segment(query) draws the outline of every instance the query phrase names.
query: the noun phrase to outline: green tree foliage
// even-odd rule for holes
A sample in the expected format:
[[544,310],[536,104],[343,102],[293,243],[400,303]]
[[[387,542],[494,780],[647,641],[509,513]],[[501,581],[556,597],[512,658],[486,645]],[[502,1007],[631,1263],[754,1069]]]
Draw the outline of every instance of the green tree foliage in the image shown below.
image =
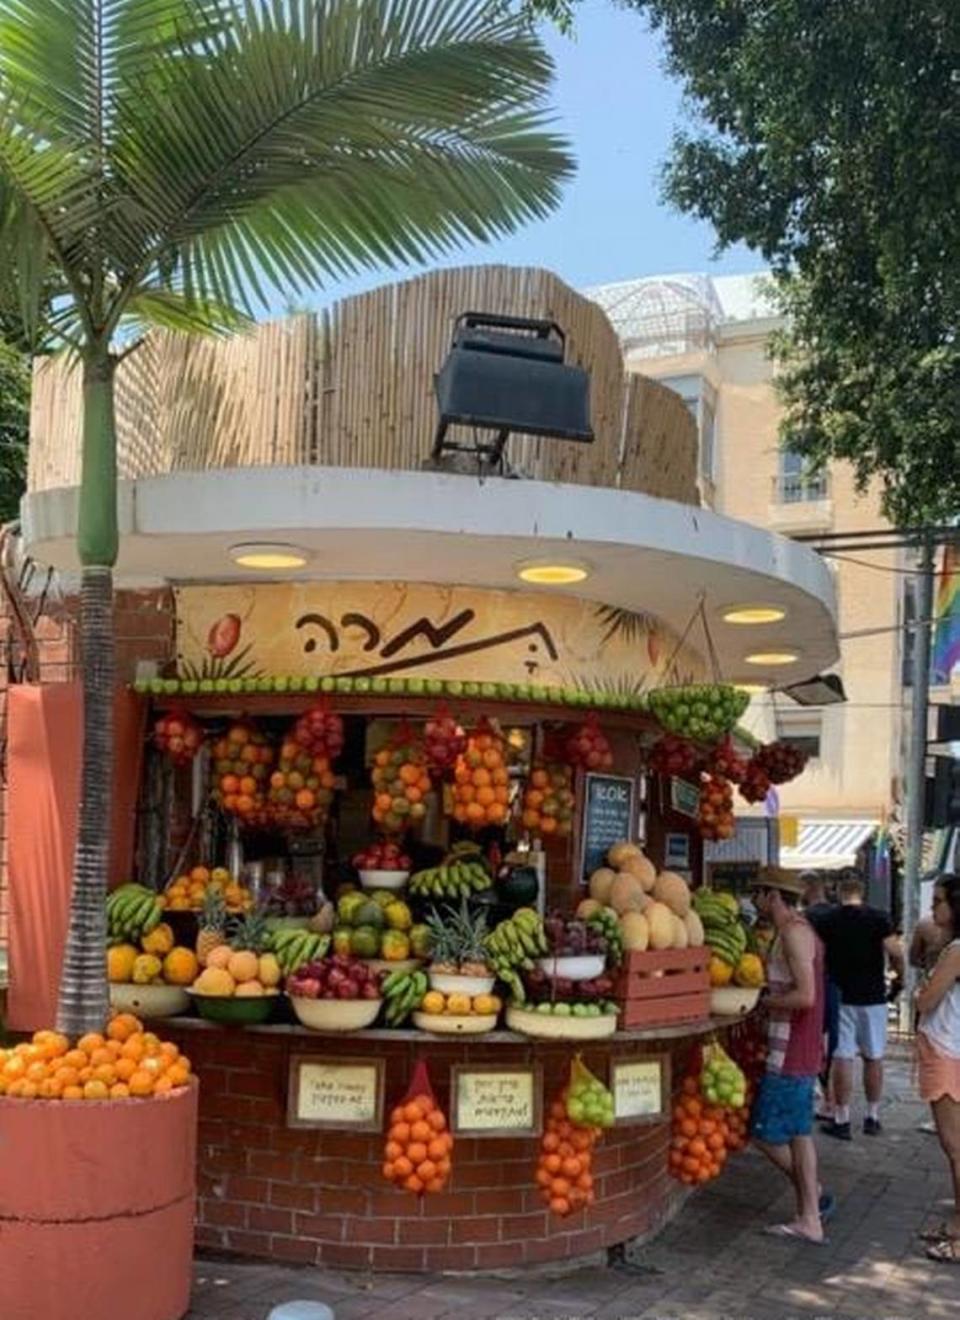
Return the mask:
[[28,433],[30,386],[29,359],[14,346],[0,338],[0,523],[10,522],[19,516],[19,502],[25,486],[26,458]]
[[666,194],[679,208],[713,224],[721,248],[742,240],[769,261],[791,329],[775,343],[786,407],[784,439],[809,455],[812,466],[833,458],[850,460],[861,485],[879,477],[887,515],[902,526],[944,520],[960,512],[960,3],[956,0],[625,0],[663,35],[668,69],[684,86],[691,118],[676,139],[666,174]]

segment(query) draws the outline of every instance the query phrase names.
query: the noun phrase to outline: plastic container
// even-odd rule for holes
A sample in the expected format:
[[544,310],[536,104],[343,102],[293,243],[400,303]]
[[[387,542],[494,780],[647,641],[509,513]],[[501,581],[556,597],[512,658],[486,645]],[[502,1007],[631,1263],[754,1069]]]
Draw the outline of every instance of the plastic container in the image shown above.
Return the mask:
[[407,871],[378,870],[359,870],[359,876],[362,887],[367,890],[401,890],[406,884],[411,872]]
[[268,991],[262,996],[241,997],[208,995],[190,990],[190,994],[201,1017],[207,1020],[226,1025],[250,1025],[265,1022],[270,1016],[279,997],[278,991]]
[[475,976],[435,972],[428,970],[428,976],[430,988],[446,995],[458,993],[473,997],[492,993],[496,978],[492,976]]
[[110,1005],[120,1012],[131,1013],[144,1019],[166,1018],[186,1012],[190,1006],[190,996],[186,989],[178,986],[158,985],[138,985],[130,983],[111,983],[109,990]]
[[370,1000],[365,999],[347,1000],[317,999],[289,995],[291,1005],[299,1021],[310,1029],[327,1032],[350,1031],[360,1030],[371,1026],[376,1019],[383,1003],[382,999]]
[[443,1014],[434,1014],[415,1011],[412,1016],[413,1023],[420,1030],[438,1035],[449,1034],[482,1034],[493,1030],[497,1026],[498,1014],[449,1015]]

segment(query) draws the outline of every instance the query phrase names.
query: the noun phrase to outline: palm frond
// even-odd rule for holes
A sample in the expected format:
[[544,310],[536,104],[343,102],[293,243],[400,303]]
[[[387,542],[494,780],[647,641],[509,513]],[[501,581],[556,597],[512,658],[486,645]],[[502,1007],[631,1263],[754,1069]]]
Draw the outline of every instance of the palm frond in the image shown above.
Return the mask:
[[616,636],[621,637],[627,644],[637,644],[651,631],[654,624],[653,616],[646,613],[610,606],[598,605],[594,611],[595,617],[604,630],[602,640],[603,644]]

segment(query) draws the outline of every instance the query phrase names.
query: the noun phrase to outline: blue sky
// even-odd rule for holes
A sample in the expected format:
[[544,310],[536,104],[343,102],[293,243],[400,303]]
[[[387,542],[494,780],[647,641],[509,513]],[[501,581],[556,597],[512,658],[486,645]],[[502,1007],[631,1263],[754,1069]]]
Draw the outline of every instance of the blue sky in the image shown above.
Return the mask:
[[[679,87],[663,73],[661,43],[636,13],[615,8],[612,0],[584,0],[577,10],[577,34],[570,40],[545,27],[544,36],[558,68],[554,97],[560,130],[571,140],[579,170],[558,211],[546,221],[530,226],[508,240],[463,251],[442,264],[453,265],[490,262],[549,267],[575,287],[610,282],[648,274],[699,271],[720,274],[751,272],[762,267],[762,259],[740,246],[713,260],[714,234],[709,226],[681,215],[659,200],[659,176],[674,130],[683,117]],[[338,284],[319,304],[404,275],[378,273]]]

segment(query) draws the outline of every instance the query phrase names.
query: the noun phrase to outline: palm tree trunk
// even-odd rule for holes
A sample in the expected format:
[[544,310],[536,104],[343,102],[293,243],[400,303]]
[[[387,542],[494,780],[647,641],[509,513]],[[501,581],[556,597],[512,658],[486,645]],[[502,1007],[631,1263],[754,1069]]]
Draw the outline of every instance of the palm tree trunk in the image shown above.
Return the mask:
[[83,697],[83,738],[81,782],[70,919],[60,987],[57,1028],[71,1036],[102,1029],[109,1012],[105,959],[106,927],[105,904],[111,840],[115,647],[113,624],[113,567],[117,554],[115,411],[113,387],[115,365],[104,347],[96,346],[84,360],[84,415],[83,456],[78,529],[78,548],[82,565],[81,618],[80,638]]

